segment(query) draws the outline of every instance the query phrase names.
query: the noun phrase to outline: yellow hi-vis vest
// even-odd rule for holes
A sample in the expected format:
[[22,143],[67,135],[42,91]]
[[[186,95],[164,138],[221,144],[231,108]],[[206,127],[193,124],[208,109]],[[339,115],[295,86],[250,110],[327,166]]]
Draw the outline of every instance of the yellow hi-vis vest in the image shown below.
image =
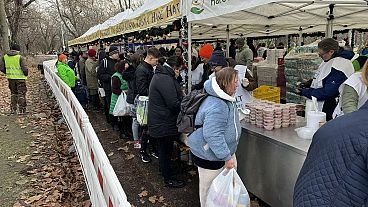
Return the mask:
[[27,76],[25,76],[21,68],[20,61],[21,56],[19,55],[11,56],[5,55],[4,57],[6,72],[6,78],[9,79],[27,80]]

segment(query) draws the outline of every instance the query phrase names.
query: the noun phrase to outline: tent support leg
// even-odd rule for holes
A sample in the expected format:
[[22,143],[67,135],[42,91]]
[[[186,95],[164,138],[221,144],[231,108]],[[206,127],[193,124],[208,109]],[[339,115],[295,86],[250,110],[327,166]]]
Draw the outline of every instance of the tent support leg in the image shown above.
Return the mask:
[[333,28],[334,12],[334,6],[335,6],[334,4],[330,4],[329,7],[330,11],[329,12],[329,16],[327,18],[326,34],[326,38],[332,38],[333,36]]
[[192,23],[190,22],[188,22],[188,95],[191,91],[192,83],[192,51]]
[[303,39],[302,34],[303,36],[303,30],[300,26],[299,31],[298,46],[302,46]]
[[229,49],[230,45],[230,34],[229,25],[227,25],[226,34],[227,39],[226,40],[226,57],[229,58],[230,56],[229,51],[230,53],[230,47]]

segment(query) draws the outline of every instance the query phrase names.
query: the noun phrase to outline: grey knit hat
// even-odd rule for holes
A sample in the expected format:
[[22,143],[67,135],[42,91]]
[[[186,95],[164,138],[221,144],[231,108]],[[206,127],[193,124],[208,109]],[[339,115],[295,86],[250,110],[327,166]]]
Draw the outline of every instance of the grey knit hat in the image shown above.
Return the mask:
[[336,53],[339,49],[339,44],[335,39],[331,38],[326,38],[324,39],[318,43],[318,48],[321,49],[326,52],[332,50],[334,50]]

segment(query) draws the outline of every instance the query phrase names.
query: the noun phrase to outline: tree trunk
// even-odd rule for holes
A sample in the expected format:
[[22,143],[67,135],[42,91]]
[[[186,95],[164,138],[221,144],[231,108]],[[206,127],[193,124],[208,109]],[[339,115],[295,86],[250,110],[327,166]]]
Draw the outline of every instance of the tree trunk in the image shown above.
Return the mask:
[[5,10],[5,6],[4,1],[6,0],[0,0],[0,25],[3,49],[2,47],[3,50],[8,50],[10,49],[9,44],[9,36],[8,38],[9,29],[6,16]]

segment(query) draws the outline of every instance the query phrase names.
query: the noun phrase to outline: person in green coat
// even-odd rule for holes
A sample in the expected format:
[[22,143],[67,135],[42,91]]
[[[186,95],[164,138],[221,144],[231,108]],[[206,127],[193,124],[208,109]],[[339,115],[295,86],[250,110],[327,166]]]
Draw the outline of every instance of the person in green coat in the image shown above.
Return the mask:
[[[115,66],[115,70],[116,72],[112,75],[111,79],[111,83],[112,93],[109,114],[113,115],[113,111],[120,95],[124,92],[126,93],[128,89],[128,82],[122,78],[122,74],[128,66],[128,64],[124,61],[119,61]],[[131,125],[130,116],[124,116],[120,117],[114,117],[112,121],[113,123],[113,127],[117,126],[120,132],[120,137],[123,138],[127,138],[131,136],[130,127]]]
[[72,89],[74,89],[76,82],[78,79],[79,78],[75,76],[75,74],[74,70],[69,67],[67,63],[68,59],[66,55],[62,54],[60,56],[59,54],[57,65],[58,76]]

